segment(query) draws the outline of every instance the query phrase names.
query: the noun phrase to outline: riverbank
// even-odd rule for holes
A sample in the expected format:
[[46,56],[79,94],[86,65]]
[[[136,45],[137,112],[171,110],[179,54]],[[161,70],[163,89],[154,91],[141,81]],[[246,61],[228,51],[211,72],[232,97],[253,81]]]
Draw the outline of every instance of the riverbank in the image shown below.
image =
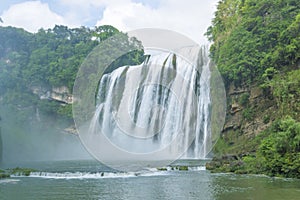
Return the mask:
[[[267,163],[263,163],[261,159],[257,158],[255,154],[244,155],[240,155],[228,154],[229,155],[224,155],[220,157],[215,157],[209,162],[205,164],[206,169],[212,173],[223,173],[246,174],[250,174],[265,175],[271,177],[289,178],[300,179],[300,168],[297,166],[293,166],[289,168],[285,167],[283,163],[280,163],[272,168],[265,166],[269,165]],[[299,158],[298,161],[299,163]]]
[[251,158],[255,159],[255,155],[240,155],[229,154],[219,157],[214,157],[211,161],[206,163],[206,169],[210,171],[212,173],[225,173],[246,174],[263,174],[263,171],[258,168],[254,168],[247,163],[247,160],[250,160]]

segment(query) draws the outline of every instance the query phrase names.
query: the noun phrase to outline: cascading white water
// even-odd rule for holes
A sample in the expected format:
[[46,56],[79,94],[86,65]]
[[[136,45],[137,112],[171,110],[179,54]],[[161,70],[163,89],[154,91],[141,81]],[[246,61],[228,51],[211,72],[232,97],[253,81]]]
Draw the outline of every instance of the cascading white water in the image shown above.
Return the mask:
[[211,127],[210,114],[210,107],[211,103],[210,94],[210,78],[211,74],[209,66],[209,63],[207,55],[205,55],[201,58],[205,59],[204,64],[202,70],[200,81],[200,86],[199,90],[200,90],[198,98],[198,115],[200,116],[198,120],[197,121],[197,126],[195,138],[195,144],[194,149],[193,147],[194,152],[193,156],[196,158],[202,158],[206,157],[209,152],[212,145]]
[[[88,130],[95,134],[103,134],[116,146],[129,152],[140,153],[148,153],[159,149],[166,148],[175,140],[177,144],[172,146],[169,151],[174,152],[182,152],[182,149],[186,149],[185,158],[205,158],[209,152],[211,147],[210,110],[210,76],[209,61],[206,55],[201,55],[201,66],[197,68],[202,70],[198,72],[196,67],[178,55],[168,52],[159,52],[148,57],[141,65],[135,66],[123,66],[102,77],[99,84],[99,91],[97,97],[97,108]],[[175,139],[180,136],[180,140]]]

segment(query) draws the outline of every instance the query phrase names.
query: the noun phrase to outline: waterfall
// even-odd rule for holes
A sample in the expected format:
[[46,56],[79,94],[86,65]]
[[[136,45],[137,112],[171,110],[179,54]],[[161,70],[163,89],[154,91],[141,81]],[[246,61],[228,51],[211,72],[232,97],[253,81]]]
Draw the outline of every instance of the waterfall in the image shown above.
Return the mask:
[[[166,148],[174,141],[178,143],[169,149],[170,153],[185,150],[184,158],[194,158],[198,159],[205,158],[211,149],[211,142],[210,115],[211,104],[210,95],[210,76],[209,61],[208,57],[205,53],[200,55],[199,61],[199,66],[196,67],[179,55],[171,52],[160,52],[150,54],[145,61],[140,65],[119,67],[110,73],[103,75],[99,83],[99,90],[97,96],[97,108],[88,130],[95,134],[103,134],[116,146],[129,152],[138,153],[148,153],[159,149]],[[175,139],[180,136],[180,140]]]

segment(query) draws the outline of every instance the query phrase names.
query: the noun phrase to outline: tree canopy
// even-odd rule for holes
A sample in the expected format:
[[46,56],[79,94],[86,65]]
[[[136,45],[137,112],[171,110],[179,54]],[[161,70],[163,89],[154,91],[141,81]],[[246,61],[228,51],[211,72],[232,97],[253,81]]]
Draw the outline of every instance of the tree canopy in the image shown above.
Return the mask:
[[263,74],[271,68],[283,71],[291,70],[299,65],[300,51],[300,2],[296,0],[263,0],[259,1],[253,0],[221,0],[218,5],[213,21],[206,34],[213,43],[211,47],[211,55],[227,83],[232,81],[238,84],[244,83],[248,84],[254,81],[264,81]]
[[[50,91],[51,88],[65,86],[72,92],[74,82],[79,68],[86,57],[95,47],[108,38],[116,34],[120,34],[129,39],[127,35],[122,33],[113,26],[107,25],[96,27],[92,29],[86,27],[74,28],[70,28],[61,25],[57,25],[52,29],[41,29],[36,33],[29,33],[22,29],[13,27],[0,27],[0,98],[1,104],[6,103],[17,106],[25,107],[30,105],[39,106],[48,113],[53,113],[62,114],[66,111],[69,117],[71,111],[70,107],[63,109],[50,103],[44,101],[40,101],[38,97],[33,93],[32,88],[37,87],[45,88]],[[113,63],[112,69],[122,65],[140,63],[143,59],[143,52],[138,51],[124,56],[118,60],[118,63]],[[139,42],[136,40],[130,42],[137,43]]]

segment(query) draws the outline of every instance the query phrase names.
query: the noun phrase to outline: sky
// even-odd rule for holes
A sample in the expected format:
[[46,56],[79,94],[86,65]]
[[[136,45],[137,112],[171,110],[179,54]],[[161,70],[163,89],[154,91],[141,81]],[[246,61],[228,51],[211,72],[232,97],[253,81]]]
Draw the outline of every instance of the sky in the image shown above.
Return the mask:
[[183,34],[198,43],[203,44],[208,43],[204,34],[211,23],[216,7],[218,0],[30,0],[1,0],[0,7],[0,16],[3,22],[0,22],[0,26],[11,26],[23,28],[30,32],[36,32],[41,28],[47,29],[52,28],[56,25],[65,25],[71,28],[83,26],[91,27],[103,25],[111,25],[124,32],[142,28],[157,28],[168,29]]

